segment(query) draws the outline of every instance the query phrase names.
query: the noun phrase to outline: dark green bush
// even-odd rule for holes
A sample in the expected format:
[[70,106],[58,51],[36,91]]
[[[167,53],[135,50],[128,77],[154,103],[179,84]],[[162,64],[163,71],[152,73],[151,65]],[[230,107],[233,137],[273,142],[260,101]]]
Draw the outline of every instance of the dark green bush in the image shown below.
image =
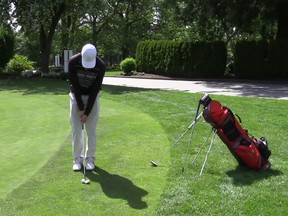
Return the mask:
[[268,69],[267,64],[267,53],[268,45],[267,41],[240,41],[236,43],[235,48],[234,56],[235,60],[234,67],[234,72],[237,78],[257,78],[257,79],[265,77],[265,73],[266,74]]
[[131,72],[136,70],[136,62],[134,58],[129,58],[131,57],[127,58],[121,61],[120,66],[121,70],[126,74],[130,74]]
[[288,78],[288,55],[287,57],[288,50],[288,40],[272,40],[270,41],[238,41],[236,44],[234,54],[235,59],[234,64],[234,72],[237,78],[259,79],[282,78]]
[[266,73],[266,77],[269,78],[273,77],[276,78],[288,78],[288,54],[287,56],[288,50],[288,40],[273,40],[269,42],[269,44],[267,54],[267,64],[268,64],[267,68],[269,69]]
[[9,73],[19,73],[19,76],[23,71],[28,70],[32,70],[33,68],[33,62],[29,61],[27,57],[25,56],[20,55],[16,54],[8,63],[6,67],[6,71]]
[[224,42],[190,42],[168,41],[143,41],[138,44],[136,51],[137,70],[148,73],[179,77],[202,78],[202,77],[213,78],[221,77],[224,75],[226,63],[226,48]]
[[120,69],[120,65],[118,64],[114,64],[112,65],[108,67],[107,66],[107,71],[119,71]]
[[15,40],[13,35],[1,29],[0,30],[0,68],[2,68],[2,69],[6,67],[6,65],[13,56],[14,52]]
[[49,66],[49,72],[54,72],[59,73],[64,72],[64,67],[63,66],[57,67],[53,65]]
[[67,72],[61,72],[59,75],[59,79],[64,80],[68,80],[68,76],[69,76]]

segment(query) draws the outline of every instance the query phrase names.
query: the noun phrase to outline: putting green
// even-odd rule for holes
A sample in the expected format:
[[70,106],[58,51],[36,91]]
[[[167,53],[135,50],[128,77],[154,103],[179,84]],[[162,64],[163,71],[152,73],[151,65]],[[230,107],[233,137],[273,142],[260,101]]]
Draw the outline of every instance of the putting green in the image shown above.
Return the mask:
[[101,98],[101,108],[98,129],[98,140],[96,158],[97,169],[87,174],[91,184],[82,186],[81,181],[83,174],[71,170],[72,164],[71,141],[70,128],[68,118],[68,99],[66,95],[33,95],[17,96],[17,102],[12,95],[1,93],[0,99],[9,101],[10,106],[6,109],[4,104],[0,105],[0,109],[4,111],[6,118],[0,124],[1,137],[6,137],[0,141],[1,153],[0,161],[3,165],[0,172],[1,178],[0,190],[3,201],[0,205],[0,210],[13,214],[30,215],[49,215],[48,212],[53,215],[76,215],[84,212],[89,215],[151,215],[156,209],[166,182],[166,175],[169,169],[169,154],[159,167],[151,167],[150,160],[158,160],[171,144],[164,131],[158,122],[150,116],[132,107]]
[[4,198],[9,193],[33,176],[55,153],[66,138],[69,131],[69,121],[66,108],[59,105],[53,101],[63,100],[63,96],[57,96],[53,95],[41,96],[24,95],[20,93],[5,92],[1,92],[0,97],[1,104],[0,105],[1,116],[0,127],[0,146],[1,150],[0,157],[0,174],[1,178],[0,185],[0,198]]

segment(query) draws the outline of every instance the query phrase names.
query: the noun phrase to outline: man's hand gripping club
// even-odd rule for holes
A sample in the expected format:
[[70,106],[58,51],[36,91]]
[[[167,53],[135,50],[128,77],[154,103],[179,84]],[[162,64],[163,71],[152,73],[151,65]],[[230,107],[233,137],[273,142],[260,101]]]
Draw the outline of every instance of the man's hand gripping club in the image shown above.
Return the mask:
[[84,124],[87,120],[88,116],[84,114],[84,111],[79,111],[79,115],[81,123]]

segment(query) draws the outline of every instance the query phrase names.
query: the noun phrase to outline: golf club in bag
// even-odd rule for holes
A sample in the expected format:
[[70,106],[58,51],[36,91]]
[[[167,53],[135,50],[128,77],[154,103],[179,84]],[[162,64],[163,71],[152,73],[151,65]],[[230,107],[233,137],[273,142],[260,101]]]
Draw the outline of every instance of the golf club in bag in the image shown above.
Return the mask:
[[[83,163],[83,179],[81,181],[82,184],[89,184],[90,182],[86,177],[86,168],[87,162],[84,158]],[[86,146],[85,139],[85,135],[84,124],[82,124],[82,134],[84,147]]]

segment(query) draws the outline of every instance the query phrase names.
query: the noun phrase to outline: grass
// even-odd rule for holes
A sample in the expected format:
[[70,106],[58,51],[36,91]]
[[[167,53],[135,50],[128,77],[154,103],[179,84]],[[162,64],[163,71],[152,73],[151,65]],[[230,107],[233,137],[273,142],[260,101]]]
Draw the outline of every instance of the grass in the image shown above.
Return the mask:
[[[12,82],[2,82],[1,99],[6,100],[9,105],[3,109],[14,113],[15,119],[11,119],[12,114],[8,115],[5,111],[3,116],[6,121],[1,124],[1,137],[9,136],[0,142],[0,146],[5,150],[0,160],[2,165],[0,175],[6,178],[1,182],[2,201],[0,207],[2,215],[31,215],[32,211],[34,215],[78,215],[84,212],[91,215],[101,215],[105,212],[110,216],[117,212],[123,215],[147,214],[154,212],[165,183],[167,168],[159,169],[158,173],[159,177],[157,181],[150,181],[154,176],[149,165],[148,156],[159,156],[160,148],[149,148],[155,137],[160,142],[168,146],[168,141],[165,133],[158,123],[148,115],[134,108],[102,98],[102,106],[101,119],[99,123],[99,142],[97,158],[97,168],[95,172],[89,173],[88,177],[92,182],[90,186],[82,185],[80,182],[84,174],[72,172],[71,136],[69,129],[68,116],[69,104],[67,92],[67,83],[49,80],[21,80]],[[20,111],[17,101],[26,105]],[[94,209],[102,209],[98,214]],[[136,132],[138,139],[134,139]],[[138,126],[141,118],[141,127]],[[7,184],[10,188],[8,191]]]
[[[168,177],[168,183],[162,195],[162,201],[155,215],[270,215],[276,212],[280,215],[286,215],[288,211],[287,192],[287,162],[286,145],[287,135],[286,130],[288,123],[285,119],[288,113],[286,107],[288,101],[240,97],[233,97],[213,96],[213,98],[228,106],[235,112],[242,117],[244,127],[248,129],[250,133],[257,137],[264,136],[268,139],[272,153],[271,159],[272,169],[267,172],[255,171],[240,167],[220,140],[216,139],[202,178],[198,176],[208,147],[207,145],[192,167],[192,160],[209,132],[209,127],[202,122],[197,125],[190,153],[186,162],[185,173],[181,173],[184,161],[188,140],[183,141],[180,147],[171,152],[171,170]],[[203,95],[166,91],[141,91],[137,94],[129,92],[125,89],[118,87],[116,91],[125,90],[125,95],[121,94],[116,98],[109,96],[111,100],[118,100],[137,107],[157,119],[171,139],[171,143],[186,129],[194,117],[198,100]]]
[[[2,150],[0,160],[3,165],[0,169],[1,181],[0,189],[1,193],[0,215],[77,215],[84,212],[90,215],[274,215],[288,215],[287,194],[287,159],[286,148],[287,132],[287,101],[240,97],[212,96],[223,104],[228,106],[242,118],[243,125],[256,137],[264,136],[268,139],[272,154],[271,158],[272,170],[265,172],[255,171],[239,167],[223,143],[217,137],[211,152],[203,175],[198,177],[209,143],[206,143],[197,160],[192,164],[193,159],[210,131],[210,127],[201,120],[197,125],[186,163],[184,161],[190,135],[185,136],[181,141],[159,164],[157,168],[150,167],[149,159],[157,160],[187,128],[193,120],[199,98],[203,95],[178,92],[108,86],[103,86],[97,150],[97,169],[88,175],[92,185],[80,185],[82,174],[71,172],[71,143],[68,115],[67,85],[61,81],[36,79],[28,80],[0,81],[0,99],[5,102],[0,105],[2,117],[0,125],[1,137],[0,146]],[[16,169],[18,164],[21,168]]]
[[118,76],[123,74],[125,72],[121,71],[106,71],[105,74],[105,76],[109,76],[107,77],[112,76]]

